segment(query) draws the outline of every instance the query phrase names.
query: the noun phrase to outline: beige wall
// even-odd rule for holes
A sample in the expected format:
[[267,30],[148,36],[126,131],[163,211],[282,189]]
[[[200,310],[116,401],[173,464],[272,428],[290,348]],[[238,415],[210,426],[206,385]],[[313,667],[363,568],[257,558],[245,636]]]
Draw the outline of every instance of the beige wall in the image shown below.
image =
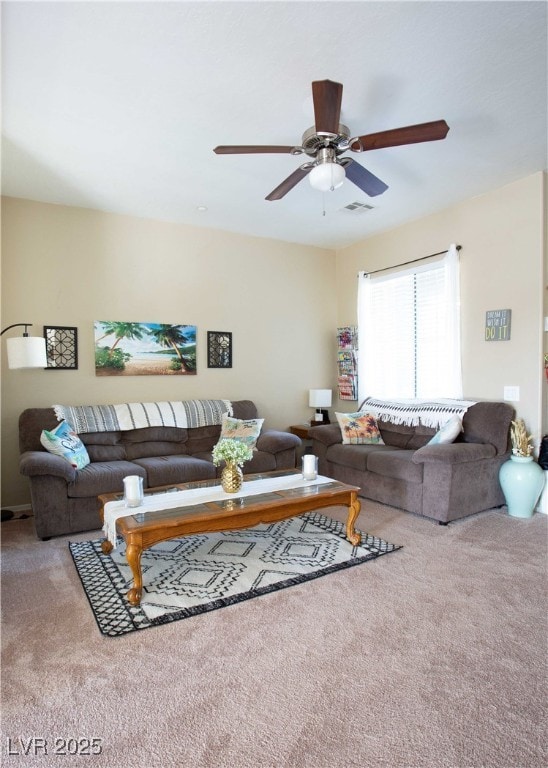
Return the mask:
[[[540,436],[548,427],[548,420],[542,405],[546,387],[542,366],[544,336],[542,323],[546,264],[544,229],[544,178],[541,172],[479,197],[471,199],[435,214],[356,244],[337,252],[337,325],[356,323],[357,275],[360,270],[371,271],[443,250],[452,242],[460,244],[461,281],[462,353],[464,397],[472,399],[502,400],[504,385],[520,386],[520,401],[513,404],[537,442]],[[512,309],[511,340],[487,343],[484,338],[485,314],[488,309]],[[350,410],[348,403],[341,403],[342,410]]]
[[[9,370],[6,363],[6,345],[2,343],[2,506],[28,503],[27,481],[18,474],[17,420],[22,409],[59,403],[78,404],[216,397],[254,400],[268,427],[285,429],[310,417],[308,388],[335,386],[334,362],[336,313],[334,297],[335,259],[333,251],[93,211],[5,198],[2,209],[2,328],[15,322],[32,321],[32,335],[42,335],[42,325],[78,326],[79,366],[77,371]],[[95,377],[93,320],[118,320],[192,324],[197,326],[197,376],[171,376]],[[208,369],[206,358],[207,329],[233,332],[233,369],[227,370]]]
[[[444,249],[451,241],[460,244],[464,395],[469,398],[501,400],[505,384],[520,386],[520,402],[513,405],[537,440],[548,428],[546,383],[541,366],[548,335],[543,333],[543,313],[548,314],[544,178],[540,173],[336,252],[210,230],[6,198],[2,207],[2,327],[25,320],[34,322],[33,334],[41,335],[43,325],[73,325],[79,328],[79,369],[75,371],[9,371],[2,343],[2,506],[28,503],[26,480],[18,475],[17,419],[23,408],[61,403],[76,404],[214,397],[254,399],[268,426],[284,429],[311,416],[307,401],[308,388],[336,386],[335,327],[356,323],[357,272],[373,270]],[[196,324],[198,331],[198,372],[196,376],[95,378],[93,360],[93,323],[94,319]],[[234,366],[230,371],[206,368],[206,330],[233,331]],[[512,339],[507,342],[484,342],[485,311],[512,308]],[[351,411],[358,403],[334,401],[334,409]]]

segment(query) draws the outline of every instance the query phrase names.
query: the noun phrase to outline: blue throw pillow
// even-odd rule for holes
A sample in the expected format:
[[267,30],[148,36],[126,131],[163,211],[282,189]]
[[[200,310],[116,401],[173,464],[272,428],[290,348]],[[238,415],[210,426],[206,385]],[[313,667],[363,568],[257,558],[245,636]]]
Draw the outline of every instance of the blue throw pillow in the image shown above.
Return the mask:
[[40,441],[43,447],[49,452],[59,456],[65,459],[74,467],[78,469],[82,469],[90,463],[89,456],[85,447],[78,435],[66,421],[62,421],[53,431],[43,430],[40,437]]
[[456,438],[462,430],[462,423],[461,418],[457,415],[455,415],[450,418],[432,438],[428,443],[428,445],[453,443]]

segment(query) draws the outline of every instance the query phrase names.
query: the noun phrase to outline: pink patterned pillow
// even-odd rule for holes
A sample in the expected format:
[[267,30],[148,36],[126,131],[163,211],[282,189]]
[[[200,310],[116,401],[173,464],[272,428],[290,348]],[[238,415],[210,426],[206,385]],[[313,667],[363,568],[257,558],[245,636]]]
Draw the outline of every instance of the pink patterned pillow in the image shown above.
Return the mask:
[[375,444],[384,445],[375,415],[362,411],[354,413],[335,413],[341,430],[343,444]]

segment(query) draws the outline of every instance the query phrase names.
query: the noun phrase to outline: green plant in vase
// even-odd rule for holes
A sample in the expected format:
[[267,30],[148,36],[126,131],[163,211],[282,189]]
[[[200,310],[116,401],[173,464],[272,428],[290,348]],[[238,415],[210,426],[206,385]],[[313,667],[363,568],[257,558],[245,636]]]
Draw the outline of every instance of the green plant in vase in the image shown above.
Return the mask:
[[253,453],[251,448],[246,444],[239,440],[224,438],[219,441],[214,447],[212,453],[214,465],[218,466],[224,461],[227,463],[233,463],[241,467],[244,463],[252,458]]
[[245,462],[251,459],[253,455],[252,449],[242,441],[228,438],[223,438],[213,447],[212,456],[214,465],[218,466],[224,461],[226,465],[223,469],[221,475],[221,483],[224,491],[228,493],[233,493],[240,490],[243,480],[243,474],[241,468]]

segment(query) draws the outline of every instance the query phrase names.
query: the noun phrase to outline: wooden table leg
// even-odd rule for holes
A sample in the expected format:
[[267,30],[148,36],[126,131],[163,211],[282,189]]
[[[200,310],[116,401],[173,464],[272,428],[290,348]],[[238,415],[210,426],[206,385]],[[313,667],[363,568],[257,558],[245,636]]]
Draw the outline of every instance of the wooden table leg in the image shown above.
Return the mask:
[[108,555],[112,551],[113,547],[112,543],[107,539],[105,539],[101,544],[101,549],[104,554]]
[[141,559],[142,549],[138,544],[128,543],[126,550],[126,558],[133,575],[133,587],[127,592],[127,598],[130,604],[136,606],[140,604],[142,593],[142,580]]
[[351,493],[351,501],[348,514],[346,528],[346,534],[348,539],[354,546],[358,546],[361,542],[361,534],[355,531],[354,524],[360,512],[361,504],[355,492]]

